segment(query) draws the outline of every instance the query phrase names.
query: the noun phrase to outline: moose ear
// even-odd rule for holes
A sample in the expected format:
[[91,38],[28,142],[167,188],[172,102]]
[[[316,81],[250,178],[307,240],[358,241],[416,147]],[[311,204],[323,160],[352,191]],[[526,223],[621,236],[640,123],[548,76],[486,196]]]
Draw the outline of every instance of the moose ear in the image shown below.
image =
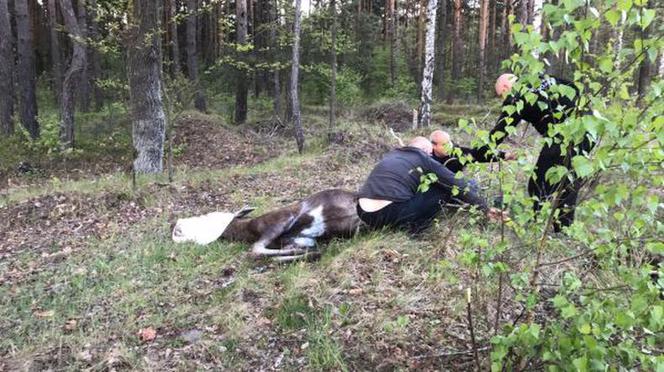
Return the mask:
[[237,218],[242,218],[246,216],[256,209],[254,207],[244,206],[238,211],[234,213],[236,219]]

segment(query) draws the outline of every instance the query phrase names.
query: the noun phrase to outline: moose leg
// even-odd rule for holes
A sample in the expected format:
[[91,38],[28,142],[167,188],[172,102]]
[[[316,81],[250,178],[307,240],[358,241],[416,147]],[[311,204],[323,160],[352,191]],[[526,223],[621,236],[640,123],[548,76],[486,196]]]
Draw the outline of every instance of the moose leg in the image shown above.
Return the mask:
[[303,254],[295,255],[281,256],[273,257],[272,260],[277,262],[284,263],[302,260],[313,260],[319,258],[322,254],[318,251],[307,251]]
[[271,243],[285,232],[291,224],[292,220],[292,217],[283,222],[275,224],[266,230],[258,241],[253,244],[251,253],[256,257],[265,256],[277,256],[300,255],[306,253],[306,249],[300,247],[276,249],[271,249],[267,248]]

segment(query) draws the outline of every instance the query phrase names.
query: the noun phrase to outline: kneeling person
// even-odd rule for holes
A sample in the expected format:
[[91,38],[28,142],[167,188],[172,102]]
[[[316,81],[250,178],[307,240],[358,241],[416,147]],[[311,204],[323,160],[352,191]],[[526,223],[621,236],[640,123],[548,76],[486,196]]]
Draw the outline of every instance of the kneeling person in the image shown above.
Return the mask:
[[[405,147],[399,148],[387,153],[374,168],[359,192],[357,211],[361,220],[373,228],[390,227],[406,228],[415,233],[427,228],[445,204],[454,204],[465,203],[476,206],[491,218],[499,218],[503,215],[499,210],[487,207],[486,203],[469,185],[463,178],[456,179],[454,173],[432,158],[432,143],[424,137],[416,137]],[[439,181],[434,184],[425,192],[417,192],[421,174],[418,169],[425,173],[435,173]],[[459,193],[453,197],[453,187],[458,188]]]

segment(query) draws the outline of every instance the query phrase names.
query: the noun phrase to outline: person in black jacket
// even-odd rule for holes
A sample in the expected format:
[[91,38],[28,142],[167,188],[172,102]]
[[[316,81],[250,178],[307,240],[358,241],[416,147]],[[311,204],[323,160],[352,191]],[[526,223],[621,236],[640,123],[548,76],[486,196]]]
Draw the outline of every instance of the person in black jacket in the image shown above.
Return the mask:
[[[453,173],[432,158],[432,144],[425,137],[416,137],[406,146],[388,152],[374,168],[359,191],[357,210],[360,219],[372,228],[393,227],[406,228],[415,233],[419,232],[429,226],[437,214],[448,204],[458,205],[464,203],[476,206],[491,219],[507,218],[501,211],[494,208],[488,208],[486,203],[469,185],[464,179],[455,177]],[[419,193],[420,175],[434,172],[438,179],[427,191]]]
[[461,172],[469,162],[496,162],[501,159],[506,160],[513,160],[517,157],[511,152],[498,151],[497,156],[485,156],[485,153],[477,149],[462,146],[458,146],[452,142],[450,136],[446,131],[440,130],[434,130],[430,135],[430,140],[433,146],[433,158],[455,173]]
[[[552,201],[555,193],[559,195],[554,206],[561,211],[553,228],[557,233],[564,226],[568,226],[573,222],[578,193],[584,181],[575,177],[572,183],[565,178],[559,182],[549,183],[545,176],[548,170],[555,166],[563,166],[571,170],[571,158],[578,154],[582,154],[591,150],[594,144],[586,132],[581,143],[563,149],[561,143],[562,139],[550,133],[551,126],[561,123],[577,113],[577,106],[579,99],[579,90],[573,82],[550,76],[541,76],[539,86],[527,86],[519,92],[515,92],[512,88],[517,79],[513,74],[503,74],[497,80],[495,85],[496,95],[505,97],[502,113],[495,126],[490,132],[490,136],[498,145],[507,137],[507,126],[515,126],[522,120],[529,122],[540,135],[552,139],[541,150],[535,168],[535,174],[529,181],[528,188],[529,196],[536,197],[535,210],[539,210],[542,202]],[[493,156],[488,145],[477,150],[482,158]]]

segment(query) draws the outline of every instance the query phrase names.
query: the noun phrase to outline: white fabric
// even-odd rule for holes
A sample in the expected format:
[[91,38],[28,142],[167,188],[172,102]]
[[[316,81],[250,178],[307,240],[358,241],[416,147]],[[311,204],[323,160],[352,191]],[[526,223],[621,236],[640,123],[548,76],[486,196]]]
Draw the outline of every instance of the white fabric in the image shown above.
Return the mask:
[[218,239],[223,233],[235,217],[235,213],[221,212],[213,212],[208,214],[189,218],[179,219],[174,228],[172,234],[172,239],[178,243],[183,242],[192,241],[202,245],[208,244]]

